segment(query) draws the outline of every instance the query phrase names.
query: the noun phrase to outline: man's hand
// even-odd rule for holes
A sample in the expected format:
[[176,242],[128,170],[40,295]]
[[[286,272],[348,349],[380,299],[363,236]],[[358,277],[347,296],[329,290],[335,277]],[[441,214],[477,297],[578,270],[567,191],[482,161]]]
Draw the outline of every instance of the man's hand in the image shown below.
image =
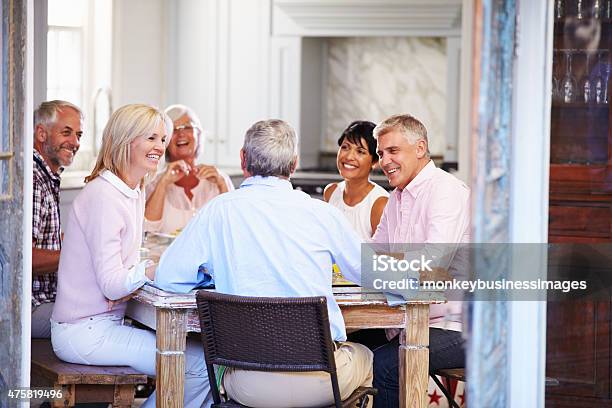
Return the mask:
[[57,273],[60,255],[60,250],[51,250],[36,248],[32,247],[32,272],[34,276],[39,275],[44,275],[46,274]]
[[[431,271],[423,270],[419,271],[419,280],[422,284],[425,281],[451,281],[452,279],[446,268],[438,267],[433,267]],[[383,253],[396,259],[401,260],[405,258],[405,253]]]
[[450,281],[453,279],[448,272],[447,269],[439,267],[433,267],[431,271],[420,271],[420,277],[419,279],[422,284],[425,281]]

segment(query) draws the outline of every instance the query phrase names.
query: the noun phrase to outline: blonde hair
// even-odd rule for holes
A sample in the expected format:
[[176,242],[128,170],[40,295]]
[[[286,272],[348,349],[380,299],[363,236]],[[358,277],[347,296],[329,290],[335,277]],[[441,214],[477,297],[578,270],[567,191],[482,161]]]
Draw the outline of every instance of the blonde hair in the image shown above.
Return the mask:
[[429,158],[430,154],[428,144],[428,140],[427,131],[424,125],[416,118],[408,114],[401,115],[395,115],[386,119],[375,127],[373,133],[374,138],[377,139],[381,136],[397,129],[408,141],[410,144],[414,144],[421,139],[425,141],[427,145],[427,155]]
[[131,104],[122,107],[113,112],[103,131],[102,145],[94,168],[91,174],[84,179],[86,183],[96,178],[105,170],[109,170],[120,178],[127,173],[130,161],[130,143],[138,137],[151,135],[162,122],[164,123],[168,136],[172,133],[173,125],[171,120],[166,114],[154,107],[142,104]]

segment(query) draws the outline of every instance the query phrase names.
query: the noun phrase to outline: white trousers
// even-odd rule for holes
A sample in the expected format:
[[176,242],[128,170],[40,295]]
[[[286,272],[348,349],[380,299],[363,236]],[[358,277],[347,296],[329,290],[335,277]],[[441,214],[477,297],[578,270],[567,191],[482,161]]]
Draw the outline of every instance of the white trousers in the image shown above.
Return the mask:
[[[55,354],[62,360],[72,363],[91,365],[125,365],[151,376],[155,376],[156,348],[156,337],[154,332],[123,325],[123,319],[116,316],[106,315],[100,315],[80,320],[75,323],[58,323],[51,320],[51,340]],[[189,408],[202,407],[210,407],[212,400],[202,345],[188,339],[185,354],[185,379],[184,406]],[[146,408],[155,407],[155,392],[141,406]]]
[[[297,373],[267,372],[227,369],[223,379],[223,383],[228,396],[241,404],[258,408],[317,407],[333,405],[334,400],[330,375],[325,372],[307,372]],[[334,354],[341,398],[346,399],[356,389],[360,386],[371,387],[373,378],[373,353],[366,347],[357,343],[343,342]],[[372,397],[370,396],[368,407],[372,406]]]

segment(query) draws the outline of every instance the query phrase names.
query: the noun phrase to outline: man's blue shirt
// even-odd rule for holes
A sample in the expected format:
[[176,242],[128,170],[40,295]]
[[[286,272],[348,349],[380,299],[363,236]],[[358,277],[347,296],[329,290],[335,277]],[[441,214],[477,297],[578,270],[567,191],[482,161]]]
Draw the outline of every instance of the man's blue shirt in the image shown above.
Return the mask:
[[216,290],[221,293],[249,296],[292,297],[323,296],[327,298],[332,338],[337,341],[346,341],[345,325],[340,310],[332,294],[332,264],[336,262],[346,279],[359,284],[361,275],[360,264],[360,240],[342,213],[335,207],[293,189],[289,181],[281,178],[255,176],[245,180],[239,189],[220,195],[204,206],[163,255],[156,273],[155,284],[166,291],[187,293],[202,282],[204,274],[197,272],[201,265],[214,277]]

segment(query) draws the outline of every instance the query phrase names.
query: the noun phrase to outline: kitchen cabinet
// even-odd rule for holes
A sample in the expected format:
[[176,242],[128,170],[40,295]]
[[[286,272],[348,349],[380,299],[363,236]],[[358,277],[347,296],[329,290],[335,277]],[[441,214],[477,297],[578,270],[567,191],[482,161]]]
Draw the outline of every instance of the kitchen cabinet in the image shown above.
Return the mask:
[[[549,219],[549,243],[596,243],[612,242],[612,147],[610,85],[612,34],[612,2],[595,0],[554,0],[554,46],[552,84]],[[566,407],[587,406],[612,407],[610,359],[610,338],[611,300],[595,301],[582,301],[550,302],[548,306],[546,375],[559,380],[559,386],[548,387],[546,391],[546,407]]]

